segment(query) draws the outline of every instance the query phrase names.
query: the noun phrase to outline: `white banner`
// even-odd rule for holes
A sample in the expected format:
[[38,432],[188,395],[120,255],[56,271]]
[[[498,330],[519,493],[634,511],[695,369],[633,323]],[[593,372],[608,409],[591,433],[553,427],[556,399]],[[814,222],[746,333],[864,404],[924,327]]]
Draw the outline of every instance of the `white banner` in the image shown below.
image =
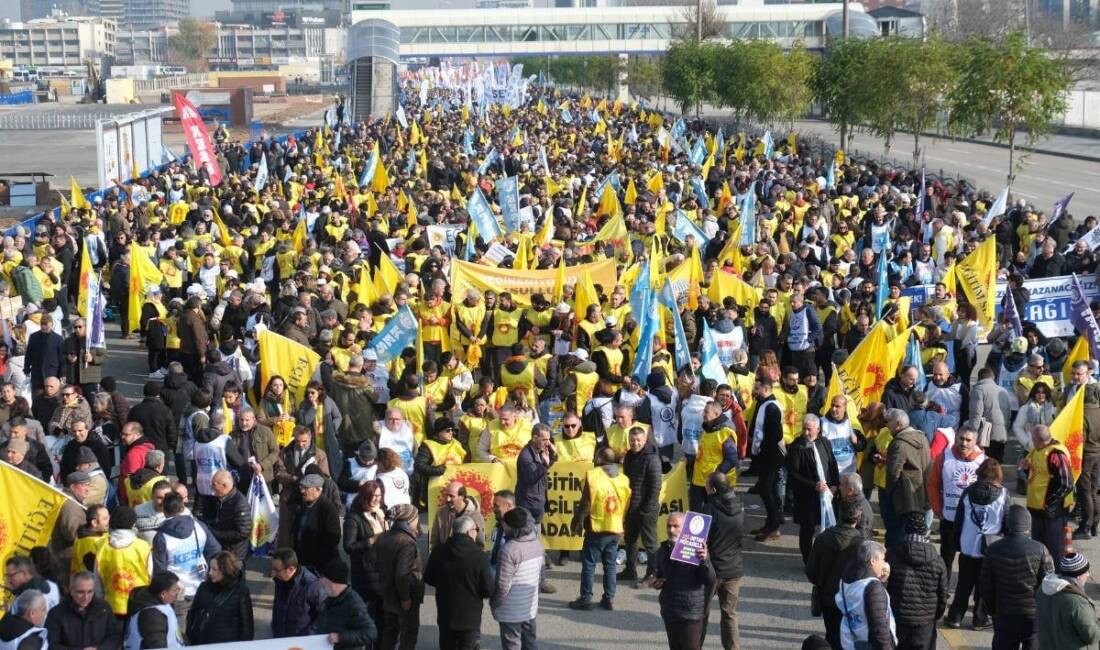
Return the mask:
[[211,644],[192,646],[188,646],[189,649],[224,650],[332,650],[332,645],[327,642],[326,635],[313,635],[287,638],[259,640],[255,641]]

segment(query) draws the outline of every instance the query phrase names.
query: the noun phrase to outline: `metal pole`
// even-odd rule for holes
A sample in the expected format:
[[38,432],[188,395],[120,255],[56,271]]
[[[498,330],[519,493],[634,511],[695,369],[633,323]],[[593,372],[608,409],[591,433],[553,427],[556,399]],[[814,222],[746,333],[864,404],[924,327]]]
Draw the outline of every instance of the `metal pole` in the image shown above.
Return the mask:
[[703,0],[697,0],[696,5],[696,37],[698,42],[703,41],[703,28],[702,23],[703,21],[702,16]]
[[842,36],[844,40],[848,40],[849,34],[850,1],[850,0],[843,0],[842,19]]

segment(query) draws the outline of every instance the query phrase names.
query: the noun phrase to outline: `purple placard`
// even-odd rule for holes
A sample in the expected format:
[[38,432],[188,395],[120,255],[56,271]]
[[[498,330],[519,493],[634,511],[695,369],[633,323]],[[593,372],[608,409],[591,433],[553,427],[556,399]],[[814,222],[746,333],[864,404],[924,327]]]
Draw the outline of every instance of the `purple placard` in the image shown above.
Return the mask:
[[709,515],[688,511],[685,515],[682,530],[671,551],[671,560],[696,565],[700,564],[699,552],[706,543],[712,519]]

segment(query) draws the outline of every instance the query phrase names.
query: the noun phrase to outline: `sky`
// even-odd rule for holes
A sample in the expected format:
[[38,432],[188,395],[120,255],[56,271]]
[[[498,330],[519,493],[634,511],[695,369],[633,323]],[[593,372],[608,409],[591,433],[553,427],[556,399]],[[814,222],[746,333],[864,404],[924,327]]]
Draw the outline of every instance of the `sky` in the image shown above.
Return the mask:
[[[473,7],[475,4],[474,0],[391,0],[393,8],[410,9],[424,9]],[[213,16],[214,12],[230,8],[230,0],[191,0],[192,14],[201,17]],[[19,0],[0,0],[0,18],[7,18],[18,21],[20,17]]]

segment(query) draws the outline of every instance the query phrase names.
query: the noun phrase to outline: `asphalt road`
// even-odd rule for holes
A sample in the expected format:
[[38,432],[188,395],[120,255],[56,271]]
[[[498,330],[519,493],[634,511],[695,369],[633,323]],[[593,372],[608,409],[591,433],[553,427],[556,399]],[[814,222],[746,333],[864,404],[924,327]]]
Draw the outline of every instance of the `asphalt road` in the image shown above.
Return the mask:
[[[1012,193],[1017,198],[1022,198],[1048,213],[1053,203],[1071,192],[1075,193],[1069,212],[1081,220],[1083,216],[1100,214],[1100,161],[1091,161],[1041,153],[1018,152],[1026,157],[1023,169],[1017,173]],[[962,176],[995,196],[1004,187],[1008,168],[1008,149],[990,144],[922,138],[926,151],[926,167],[928,172],[953,177]],[[879,160],[893,159],[905,166],[911,165],[912,137],[902,136],[896,140],[887,157],[882,139],[861,133],[854,136],[850,150],[851,155]],[[1100,157],[1100,140],[1057,137],[1048,141],[1050,147],[1063,146],[1067,151]],[[796,123],[796,131],[816,135],[834,143],[840,140],[830,124],[819,121],[801,121]]]

